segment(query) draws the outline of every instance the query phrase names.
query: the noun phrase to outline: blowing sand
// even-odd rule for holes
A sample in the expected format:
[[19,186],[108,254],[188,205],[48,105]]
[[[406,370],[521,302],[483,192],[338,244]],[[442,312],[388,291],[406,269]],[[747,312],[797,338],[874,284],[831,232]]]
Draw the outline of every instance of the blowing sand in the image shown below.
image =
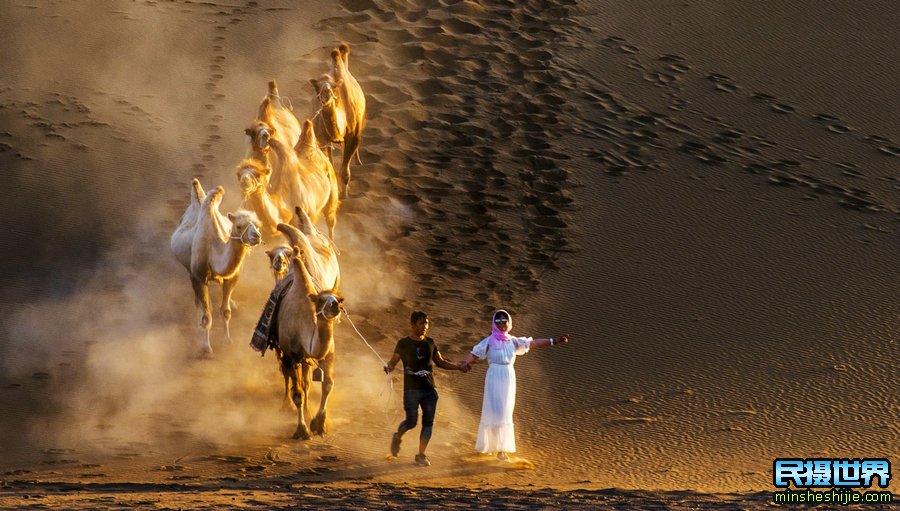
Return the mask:
[[[896,3],[557,2],[344,0],[340,2],[16,3],[0,11],[0,165],[5,171],[0,306],[0,508],[522,508],[767,508],[775,457],[900,458],[900,318],[898,129]],[[437,370],[440,398],[428,469],[413,465],[418,429],[407,434],[399,459],[386,459],[390,435],[402,418],[399,374],[389,383],[377,358],[344,319],[336,328],[336,387],[329,406],[330,434],[304,443],[291,440],[296,414],[281,409],[282,383],[272,354],[261,358],[246,345],[272,283],[263,246],[250,253],[235,294],[234,345],[225,345],[214,296],[213,361],[197,360],[201,336],[188,277],[169,251],[168,238],[187,204],[190,179],[226,188],[222,212],[241,206],[235,170],[246,149],[244,135],[272,78],[302,120],[315,111],[310,80],[328,69],[330,50],[342,40],[351,45],[350,68],[366,92],[368,121],[350,189],[338,217],[342,293],[353,323],[384,359],[407,330],[410,311],[424,308],[445,358],[459,362],[488,331],[489,312],[499,306],[512,311],[516,335],[571,335],[571,345],[534,351],[518,359],[517,454],[510,465],[473,453],[485,365],[465,374]]]

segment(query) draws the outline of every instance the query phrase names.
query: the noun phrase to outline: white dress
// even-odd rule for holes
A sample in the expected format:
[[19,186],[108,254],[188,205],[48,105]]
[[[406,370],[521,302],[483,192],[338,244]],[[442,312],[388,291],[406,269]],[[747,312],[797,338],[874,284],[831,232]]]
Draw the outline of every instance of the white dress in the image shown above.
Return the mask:
[[509,452],[516,452],[513,418],[516,395],[516,377],[514,367],[516,356],[528,353],[533,340],[531,337],[518,337],[510,336],[510,341],[490,344],[490,336],[484,339],[472,349],[472,354],[481,359],[486,359],[489,364],[486,374],[482,409],[475,447],[476,451],[484,453]]

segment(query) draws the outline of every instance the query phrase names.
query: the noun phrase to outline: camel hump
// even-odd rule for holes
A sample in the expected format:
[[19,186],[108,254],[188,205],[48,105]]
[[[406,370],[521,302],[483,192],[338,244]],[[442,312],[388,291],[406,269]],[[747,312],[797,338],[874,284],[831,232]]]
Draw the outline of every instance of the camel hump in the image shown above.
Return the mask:
[[278,95],[278,91],[277,84],[276,80],[272,80],[268,82],[268,93],[272,95]]
[[302,232],[307,235],[312,235],[312,223],[307,213],[299,206],[295,206],[294,213],[295,211],[295,223],[297,228]]
[[292,225],[284,223],[279,223],[275,228],[284,235],[290,241],[291,245],[297,245],[300,243],[301,233],[297,228]]
[[196,177],[192,181],[192,199],[198,203],[202,203],[206,198],[206,194],[204,191],[200,182]]
[[212,207],[218,204],[218,201],[220,201],[224,194],[224,189],[221,185],[218,186],[207,195],[202,203],[206,206]]
[[299,144],[302,146],[310,145],[314,143],[315,139],[315,134],[312,120],[308,119],[304,122]]
[[271,104],[271,96],[267,96],[263,98],[260,104],[258,112],[258,119],[266,119],[268,116],[268,111]]

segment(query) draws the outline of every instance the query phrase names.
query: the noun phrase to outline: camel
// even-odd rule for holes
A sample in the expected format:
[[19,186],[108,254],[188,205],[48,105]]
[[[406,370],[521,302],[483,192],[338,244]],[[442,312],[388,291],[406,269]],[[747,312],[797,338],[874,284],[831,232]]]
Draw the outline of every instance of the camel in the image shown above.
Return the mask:
[[245,159],[238,165],[237,176],[243,196],[243,206],[248,208],[255,212],[260,221],[263,240],[268,243],[281,236],[277,229],[277,224],[288,221],[291,217],[290,211],[285,205],[283,199],[269,190],[269,181],[273,171],[265,162],[255,159]]
[[[330,161],[314,142],[315,136],[311,121],[307,120],[304,124],[301,137],[295,149],[272,137],[267,138],[265,152],[258,157],[243,160],[238,167],[237,175],[244,197],[244,204],[256,212],[262,223],[264,240],[269,241],[278,236],[277,223],[289,223],[291,216],[286,204],[299,204],[315,222],[324,216],[331,240],[333,241],[337,214],[340,204],[337,179]],[[281,187],[277,190],[271,183],[275,176],[280,176]],[[275,165],[269,165],[269,153],[274,157]]]
[[332,156],[331,144],[343,143],[343,152],[339,175],[341,180],[341,199],[346,198],[349,192],[350,172],[350,161],[358,155],[366,120],[366,100],[362,89],[349,70],[349,45],[344,43],[331,52],[332,63],[330,72],[317,79],[310,80],[316,92],[319,108],[314,117],[318,143],[320,147],[327,147],[327,154],[330,160]]
[[286,204],[299,205],[314,223],[323,217],[327,226],[330,240],[334,241],[334,231],[340,202],[338,184],[334,169],[329,159],[315,143],[315,133],[312,121],[308,120],[304,122],[300,139],[295,147],[289,146],[274,138],[268,141],[272,151],[282,163],[280,167],[273,168],[273,174],[281,174],[283,184],[281,192],[276,191],[270,182],[269,189],[278,194]]
[[[287,276],[290,266],[290,262],[293,256],[293,248],[283,245],[271,250],[265,251],[270,261],[270,267],[273,272],[276,285],[282,281]],[[289,409],[291,405],[289,381],[289,374],[282,372],[284,380],[283,409]],[[283,358],[281,350],[277,346],[274,350],[279,364],[279,368],[283,368],[282,363]]]
[[221,310],[224,320],[226,342],[231,343],[229,325],[232,314],[232,293],[237,282],[242,263],[250,248],[261,243],[258,222],[251,213],[241,210],[223,216],[218,210],[225,191],[220,185],[206,195],[198,179],[193,179],[192,191],[189,204],[170,240],[170,244],[176,258],[189,272],[196,302],[201,310],[200,326],[206,331],[205,341],[202,345],[202,355],[211,356],[210,331],[211,326],[209,290],[209,282],[214,280],[222,284],[222,299]]
[[265,252],[269,258],[271,267],[276,284],[286,277],[290,263],[290,259],[293,255],[293,251],[291,247],[283,245],[267,251]]
[[[268,144],[271,139],[276,139],[290,147],[295,146],[298,142],[301,132],[301,125],[290,106],[285,104],[284,97],[279,95],[276,81],[272,80],[268,84],[268,93],[260,103],[256,120],[250,128],[245,129],[245,134],[249,137],[250,147],[247,153],[247,157],[259,160],[269,165],[269,151]],[[277,192],[281,190],[281,176],[275,173],[270,184],[273,190]],[[277,167],[277,162],[273,163]]]
[[[332,242],[314,226],[310,218],[301,207],[297,206],[294,210],[293,223],[285,227],[291,229],[292,235],[285,234],[292,246],[299,245],[304,254],[304,262],[313,278],[313,284],[319,290],[337,288],[340,278],[340,270],[336,252]],[[278,230],[284,234],[283,228]]]
[[[312,254],[304,264],[315,269],[315,274],[321,277],[315,284],[319,289],[326,288],[336,288],[339,280],[339,266],[333,244],[315,228],[309,218],[300,207],[295,207],[294,227],[300,232],[292,242],[305,249],[307,254]],[[288,246],[282,246],[266,252],[272,265],[276,285],[284,279],[290,270],[290,261],[296,250]],[[285,367],[281,366],[284,383],[284,390],[283,408],[290,408],[289,373],[285,372]],[[283,358],[281,348],[275,348],[277,358],[280,364]]]
[[[314,229],[298,207],[298,222],[302,228],[283,223],[278,225],[278,230],[290,239],[293,249],[291,260],[291,270],[296,280],[285,294],[277,314],[277,338],[281,355],[282,373],[290,379],[291,398],[297,409],[298,424],[292,438],[307,440],[314,434],[323,436],[327,431],[326,416],[327,400],[333,388],[335,354],[333,332],[333,322],[340,315],[343,299],[337,293],[339,279],[336,257],[329,244],[319,247],[331,254],[327,261],[322,261],[321,254],[315,247]],[[307,427],[306,421],[309,391],[313,364],[323,370],[322,392],[319,410]]]

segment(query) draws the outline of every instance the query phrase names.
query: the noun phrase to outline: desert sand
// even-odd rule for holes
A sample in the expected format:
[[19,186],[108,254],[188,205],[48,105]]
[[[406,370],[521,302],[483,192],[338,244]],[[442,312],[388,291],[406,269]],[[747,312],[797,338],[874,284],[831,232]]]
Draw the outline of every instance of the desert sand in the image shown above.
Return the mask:
[[[900,273],[897,68],[896,2],[684,2],[345,0],[338,2],[13,2],[0,7],[0,165],[4,170],[0,362],[0,509],[134,509],[227,508],[552,509],[764,509],[770,505],[775,457],[900,458]],[[273,282],[262,246],[248,255],[235,293],[234,344],[225,345],[214,285],[213,360],[197,359],[202,334],[188,278],[169,250],[168,239],[187,203],[191,178],[226,189],[222,212],[242,205],[235,169],[246,152],[245,134],[272,79],[302,121],[316,110],[310,80],[328,70],[330,50],[342,41],[351,44],[350,68],[367,94],[368,120],[348,196],[337,215],[342,289],[348,314],[336,328],[336,386],[329,404],[329,434],[306,442],[291,440],[296,414],[281,409],[282,381],[272,353],[261,358],[247,344]],[[517,453],[509,465],[473,452],[485,366],[466,374],[437,370],[439,404],[427,469],[412,463],[418,428],[406,435],[399,459],[386,459],[390,436],[402,418],[400,375],[388,379],[380,369],[416,308],[430,312],[431,331],[446,358],[458,362],[489,330],[489,312],[501,306],[514,314],[516,335],[570,335],[570,345],[537,350],[518,358]]]

